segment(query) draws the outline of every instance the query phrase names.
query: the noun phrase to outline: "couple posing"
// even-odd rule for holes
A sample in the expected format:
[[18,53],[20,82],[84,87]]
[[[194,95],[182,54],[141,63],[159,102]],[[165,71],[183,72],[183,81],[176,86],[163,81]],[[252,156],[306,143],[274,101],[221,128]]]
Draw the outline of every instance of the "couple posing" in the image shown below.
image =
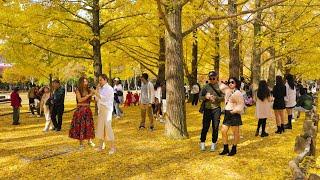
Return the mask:
[[[242,95],[240,91],[241,82],[237,78],[233,77],[228,79],[227,85],[221,84],[218,83],[218,73],[211,71],[208,75],[209,80],[208,84],[204,86],[200,94],[200,98],[203,102],[201,106],[200,112],[203,113],[202,129],[200,137],[200,151],[206,151],[205,143],[207,134],[212,122],[212,144],[210,150],[212,152],[216,150],[216,145],[218,138],[218,134],[220,121],[221,109],[221,103],[224,102],[225,103],[224,118],[221,130],[222,132],[222,140],[224,145],[223,150],[219,155],[223,155],[234,156],[237,152],[237,144],[239,143],[240,137],[239,127],[242,125],[242,120],[241,115],[244,110],[244,100]],[[234,134],[233,143],[231,151],[229,151],[228,140],[228,132],[230,128]]]
[[[83,141],[88,139],[88,145],[94,148],[95,144],[91,140],[96,136],[100,141],[99,148],[98,146],[97,151],[103,151],[105,148],[105,144],[108,140],[110,143],[110,149],[109,154],[115,154],[114,134],[112,128],[112,118],[114,98],[114,91],[112,87],[108,84],[108,80],[107,75],[103,74],[99,76],[99,84],[96,90],[89,88],[89,83],[87,77],[80,77],[79,82],[78,89],[76,90],[77,108],[73,116],[69,133],[69,137],[80,140],[80,149],[84,149]],[[92,112],[90,108],[90,103],[93,96],[97,102],[98,108],[98,117],[96,133],[94,130],[94,125]]]

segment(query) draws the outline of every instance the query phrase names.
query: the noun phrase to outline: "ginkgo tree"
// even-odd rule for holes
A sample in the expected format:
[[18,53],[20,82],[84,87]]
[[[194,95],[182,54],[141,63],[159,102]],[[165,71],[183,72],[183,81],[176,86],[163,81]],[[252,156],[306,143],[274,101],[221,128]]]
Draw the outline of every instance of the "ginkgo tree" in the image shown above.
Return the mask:
[[132,34],[131,31],[138,21],[125,21],[129,18],[132,18],[144,15],[144,13],[134,11],[135,5],[134,1],[122,0],[89,0],[87,1],[13,1],[5,3],[3,6],[17,13],[15,17],[8,15],[6,17],[7,21],[3,24],[7,27],[13,27],[17,31],[8,36],[12,39],[16,35],[16,40],[63,57],[85,60],[92,60],[94,68],[95,77],[102,73],[102,50],[108,50],[108,48],[102,49],[103,47],[116,40],[128,38],[135,36],[139,36],[139,34]]

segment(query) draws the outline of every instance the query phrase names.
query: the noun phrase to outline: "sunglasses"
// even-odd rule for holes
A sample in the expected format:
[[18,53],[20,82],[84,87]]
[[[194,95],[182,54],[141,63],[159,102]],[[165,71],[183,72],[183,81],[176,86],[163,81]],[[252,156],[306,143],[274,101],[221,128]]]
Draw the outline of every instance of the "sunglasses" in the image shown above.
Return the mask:
[[216,80],[216,78],[212,77],[214,78],[209,78],[209,80]]
[[228,84],[235,84],[235,81],[229,81]]

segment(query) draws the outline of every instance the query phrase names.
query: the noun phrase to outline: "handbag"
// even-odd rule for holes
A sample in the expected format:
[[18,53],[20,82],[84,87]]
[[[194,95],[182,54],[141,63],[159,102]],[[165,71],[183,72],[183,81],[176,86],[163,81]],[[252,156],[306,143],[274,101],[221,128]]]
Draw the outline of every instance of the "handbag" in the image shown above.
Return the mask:
[[[205,104],[207,101],[208,100],[203,100],[200,107],[199,111],[200,113],[204,113],[205,108]],[[215,92],[220,98],[221,96],[221,94],[214,88],[212,84],[209,84],[210,86]]]
[[51,96],[45,103],[46,106],[52,107],[53,105],[52,100],[53,102],[53,98]]

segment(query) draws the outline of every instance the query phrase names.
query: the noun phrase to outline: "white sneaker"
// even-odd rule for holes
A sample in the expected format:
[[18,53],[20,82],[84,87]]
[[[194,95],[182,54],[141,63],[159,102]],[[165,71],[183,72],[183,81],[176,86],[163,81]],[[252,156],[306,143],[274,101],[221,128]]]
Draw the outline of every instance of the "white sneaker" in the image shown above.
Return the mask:
[[89,141],[88,144],[89,146],[94,147],[95,147],[95,144],[91,141]]
[[96,151],[100,152],[104,150],[105,148],[105,143],[103,143],[99,145],[100,146],[96,148]]
[[116,119],[120,119],[121,117],[120,116],[116,116]]
[[111,155],[115,153],[116,152],[115,148],[111,148],[109,152],[109,155]]
[[38,115],[35,117],[39,118],[42,116]]
[[216,143],[212,143],[210,151],[213,152],[216,150]]
[[200,149],[201,151],[205,151],[206,150],[205,145],[204,141],[203,143],[202,141],[200,144]]
[[95,150],[99,152],[103,151],[105,149],[102,147],[97,147]]

